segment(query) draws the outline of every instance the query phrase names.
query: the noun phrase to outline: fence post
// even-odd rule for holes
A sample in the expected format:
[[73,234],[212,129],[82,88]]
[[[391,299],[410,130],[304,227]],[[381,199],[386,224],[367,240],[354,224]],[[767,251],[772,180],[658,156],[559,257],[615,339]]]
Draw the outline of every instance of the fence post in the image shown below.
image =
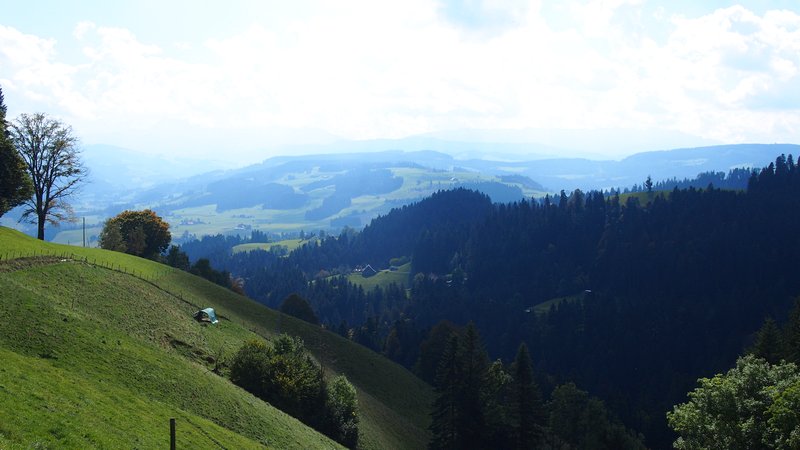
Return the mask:
[[170,450],[176,450],[176,422],[175,418],[170,418]]

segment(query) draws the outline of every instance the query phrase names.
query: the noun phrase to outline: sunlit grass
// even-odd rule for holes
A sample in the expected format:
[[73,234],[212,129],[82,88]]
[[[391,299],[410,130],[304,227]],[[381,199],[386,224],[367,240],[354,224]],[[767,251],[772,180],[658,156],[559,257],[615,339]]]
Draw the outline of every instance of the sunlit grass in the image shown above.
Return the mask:
[[[247,338],[268,338],[282,331],[301,337],[329,374],[342,373],[358,388],[363,448],[423,448],[427,441],[428,410],[432,400],[431,388],[397,365],[335,334],[281,314],[195,276],[149,261],[120,253],[41,242],[6,228],[0,228],[0,330],[0,350],[17,356],[3,359],[6,372],[0,372],[0,386],[11,387],[8,378],[14,376],[13,396],[0,388],[0,408],[8,413],[20,402],[33,401],[29,398],[47,378],[53,378],[52,398],[74,383],[94,387],[82,394],[94,402],[103,403],[106,395],[120,404],[95,413],[89,409],[74,413],[75,427],[64,426],[65,435],[47,436],[49,428],[58,429],[67,415],[42,413],[42,424],[26,435],[24,421],[0,420],[0,448],[29,447],[38,439],[45,439],[43,445],[56,448],[136,447],[118,444],[123,426],[108,417],[130,417],[131,423],[141,424],[141,435],[164,437],[163,412],[200,424],[207,420],[231,431],[211,434],[225,438],[229,448],[248,448],[263,441],[276,448],[328,448],[330,441],[230,384],[227,380],[211,372],[218,360],[230,357]],[[221,319],[219,326],[200,326],[190,316],[200,307],[214,307]],[[77,434],[80,428],[92,430],[96,445]],[[20,372],[30,373],[28,382],[16,380]],[[194,435],[200,448],[213,446]],[[154,416],[140,416],[152,407]],[[144,440],[141,448],[157,447]],[[14,373],[6,361],[14,361]]]
[[410,277],[411,263],[406,264],[398,267],[396,271],[382,270],[370,277],[365,277],[360,273],[352,273],[347,276],[348,281],[361,287],[366,291],[372,290],[376,287],[387,288],[392,282],[403,287],[408,286]]

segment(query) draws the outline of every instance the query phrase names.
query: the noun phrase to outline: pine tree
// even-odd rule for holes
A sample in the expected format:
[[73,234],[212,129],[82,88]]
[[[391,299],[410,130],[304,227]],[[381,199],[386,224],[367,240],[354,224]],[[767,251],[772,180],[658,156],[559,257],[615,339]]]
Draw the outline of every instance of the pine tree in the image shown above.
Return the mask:
[[788,322],[785,327],[783,334],[783,340],[785,352],[785,357],[787,361],[792,362],[796,364],[800,364],[800,298],[796,298],[794,306],[790,313]]
[[513,422],[516,448],[521,449],[535,448],[541,437],[541,430],[544,420],[543,408],[541,396],[533,375],[531,359],[526,345],[522,342],[510,370],[513,377],[511,397],[511,415]]
[[33,194],[33,186],[25,162],[19,155],[10,139],[6,121],[6,107],[1,86],[0,88],[0,217],[10,210],[26,201]]
[[756,340],[751,350],[752,354],[765,360],[771,364],[776,364],[782,359],[783,353],[780,332],[773,319],[767,316],[757,335]]
[[486,373],[488,366],[488,358],[474,323],[470,323],[466,328],[462,348],[463,372],[461,384],[459,403],[458,425],[460,441],[460,448],[464,449],[483,448],[483,439],[486,422],[484,415],[484,389],[486,382]]
[[501,448],[506,449],[513,448],[513,433],[509,406],[513,379],[499,359],[491,363],[487,371],[486,382],[484,389],[486,429],[485,439],[494,448]]
[[458,404],[460,379],[462,375],[461,364],[459,356],[460,351],[459,339],[457,335],[453,335],[448,341],[439,363],[435,383],[435,390],[437,394],[433,407],[431,424],[429,428],[433,435],[428,447],[432,450],[445,449],[458,449],[460,438],[457,421],[460,410]]

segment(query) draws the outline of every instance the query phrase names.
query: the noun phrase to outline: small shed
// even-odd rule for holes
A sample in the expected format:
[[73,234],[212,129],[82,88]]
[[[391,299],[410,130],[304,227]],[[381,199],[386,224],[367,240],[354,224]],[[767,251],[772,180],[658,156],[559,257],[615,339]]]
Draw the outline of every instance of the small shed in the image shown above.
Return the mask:
[[212,324],[219,323],[215,312],[213,308],[206,308],[196,312],[193,317],[199,322],[208,322]]

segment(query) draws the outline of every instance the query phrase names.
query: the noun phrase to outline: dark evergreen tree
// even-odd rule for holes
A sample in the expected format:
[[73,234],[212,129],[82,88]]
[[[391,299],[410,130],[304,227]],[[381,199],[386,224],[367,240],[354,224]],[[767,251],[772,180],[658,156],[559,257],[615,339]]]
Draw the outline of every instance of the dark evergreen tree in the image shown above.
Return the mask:
[[432,450],[458,450],[462,441],[459,428],[460,402],[460,384],[462,377],[462,370],[460,356],[460,343],[457,335],[452,335],[448,341],[439,363],[434,386],[437,396],[431,414],[431,424],[429,428],[432,434],[432,439],[428,446]]
[[511,386],[510,404],[514,435],[515,449],[528,449],[535,448],[541,440],[542,430],[544,422],[544,414],[541,396],[533,375],[531,359],[526,345],[521,343],[514,361],[511,366],[511,372],[513,379]]
[[462,373],[460,383],[458,424],[460,448],[465,449],[479,449],[484,447],[484,442],[486,423],[484,412],[484,387],[486,383],[486,374],[488,366],[488,358],[474,323],[470,323],[466,328],[461,349]]
[[491,364],[487,370],[486,381],[484,388],[484,415],[486,422],[485,440],[491,448],[506,449],[514,448],[514,434],[509,403],[512,395],[511,388],[513,380],[499,358]]
[[422,379],[432,384],[436,385],[436,379],[440,362],[453,336],[459,335],[458,327],[446,320],[442,320],[433,327],[428,334],[428,336],[420,345],[420,349],[419,358],[415,366],[415,373]]
[[755,342],[750,352],[756,356],[764,359],[771,364],[776,364],[782,359],[784,355],[780,331],[774,321],[771,317],[767,317],[757,334]]
[[783,341],[786,360],[800,365],[800,296],[795,301],[789,316],[789,319],[784,329],[783,336]]
[[282,303],[280,307],[281,312],[292,316],[312,324],[317,325],[319,324],[319,320],[311,307],[307,301],[295,292],[287,297]]
[[20,156],[8,136],[6,120],[6,109],[1,86],[0,89],[0,217],[13,208],[22,204],[32,196],[33,186],[25,162]]

